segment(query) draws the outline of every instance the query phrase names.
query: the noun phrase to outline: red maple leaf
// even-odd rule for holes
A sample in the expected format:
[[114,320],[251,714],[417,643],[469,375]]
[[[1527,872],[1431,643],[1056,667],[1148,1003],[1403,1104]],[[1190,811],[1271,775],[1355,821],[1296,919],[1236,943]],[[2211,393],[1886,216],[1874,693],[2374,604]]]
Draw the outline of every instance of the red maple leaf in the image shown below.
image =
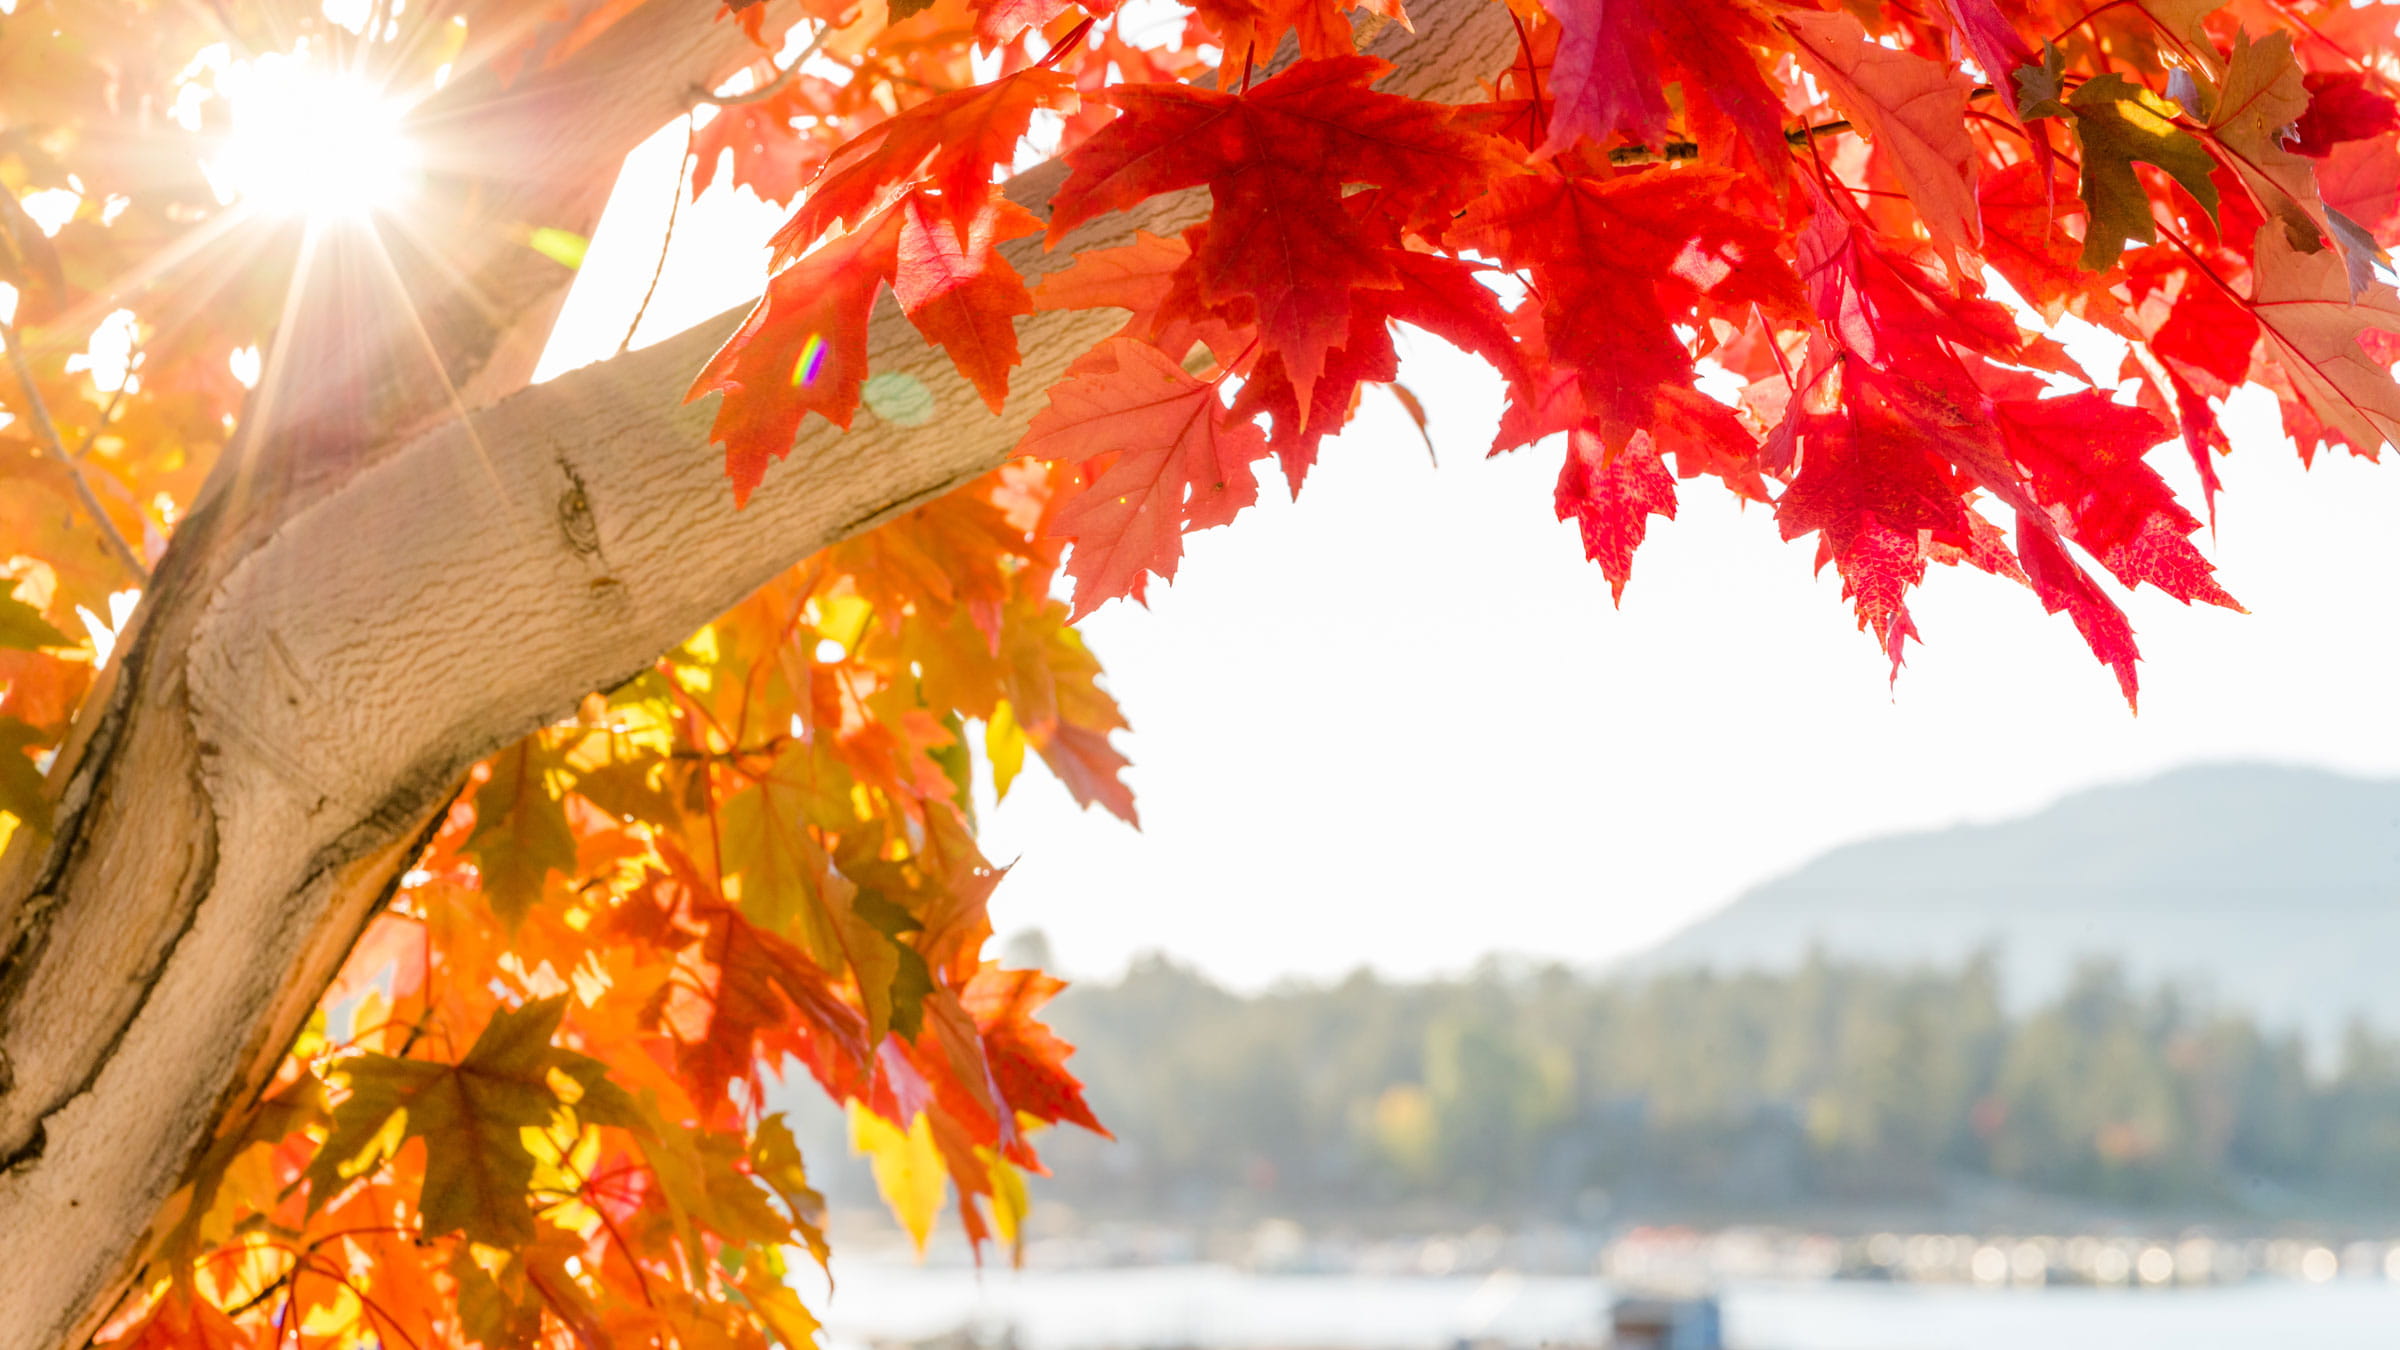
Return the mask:
[[2117,319],[2118,307],[2106,278],[2080,267],[2081,241],[2064,230],[2061,221],[2084,210],[2074,196],[2072,180],[2063,181],[2044,166],[2028,159],[1985,174],[1977,187],[1985,260],[2001,270],[2023,297],[2052,322],[2069,312],[2105,326]]
[[1925,535],[1939,536],[1964,552],[1973,545],[1972,529],[1951,468],[1916,429],[1869,398],[1855,397],[1835,414],[1803,414],[1801,434],[1807,447],[1800,474],[1777,501],[1775,514],[1784,539],[1819,534],[1817,567],[1833,562],[1843,578],[1843,597],[1854,602],[1861,628],[1872,631],[1891,659],[1895,678],[1902,662],[1904,642],[1917,634],[1906,605],[1907,593],[1926,576]]
[[2289,148],[2301,154],[2319,157],[2329,156],[2336,144],[2379,137],[2400,127],[2400,104],[2387,94],[2369,86],[2367,73],[2355,70],[2306,72],[2302,81],[2310,99],[2306,111],[2293,126],[2294,136]]
[[[2014,89],[2013,78],[2015,71],[2038,62],[2038,55],[2022,33],[2008,23],[1993,0],[1942,0],[1941,10],[1951,29],[1953,50],[1963,49],[1993,82],[2007,82],[2006,87]],[[2041,156],[2040,167],[2046,172],[2049,149],[2046,141],[2035,139],[2036,152]],[[2014,109],[2015,99],[2003,100],[2003,107]]]
[[1179,238],[1167,239],[1140,230],[1132,244],[1085,253],[1073,264],[1049,275],[1033,297],[1037,309],[1122,308],[1132,312],[1120,334],[1154,345],[1180,360],[1197,344],[1229,360],[1246,352],[1255,356],[1256,329],[1235,305],[1221,313],[1200,300],[1193,244],[1207,232],[1204,225],[1190,227]]
[[2168,438],[2170,430],[2143,409],[2115,403],[2097,391],[2088,390],[2055,398],[1999,400],[1994,408],[2011,456],[2025,468],[2034,494],[2063,524],[2067,534],[2129,588],[2145,581],[2188,603],[2197,600],[2239,610],[2240,606],[2213,580],[2213,567],[2189,541],[2201,522],[2178,503],[2169,485],[2143,458],[2148,450]]
[[788,204],[820,170],[836,142],[819,128],[813,135],[794,129],[795,118],[811,115],[834,99],[835,86],[814,76],[795,74],[780,88],[760,101],[720,106],[711,120],[692,134],[693,195],[708,191],[723,171],[730,183],[751,188],[763,200]]
[[1257,498],[1257,483],[1250,464],[1268,452],[1265,437],[1253,424],[1229,414],[1214,384],[1197,380],[1153,346],[1117,337],[1079,361],[1050,393],[1051,405],[1034,417],[1018,453],[1083,464],[1089,482],[1050,519],[1049,530],[1076,544],[1065,570],[1075,580],[1074,617],[1080,618],[1106,599],[1121,596],[1144,597],[1148,575],[1172,580],[1181,556],[1183,532],[1226,523]]
[[1342,427],[1363,385],[1393,381],[1399,373],[1398,354],[1389,331],[1392,321],[1404,321],[1484,358],[1516,388],[1526,381],[1523,364],[1497,296],[1478,279],[1486,269],[1445,256],[1394,249],[1384,259],[1403,283],[1394,289],[1361,292],[1355,301],[1351,329],[1340,348],[1329,354],[1327,368],[1312,390],[1310,405],[1303,413],[1298,392],[1278,358],[1272,356],[1254,363],[1233,407],[1237,415],[1263,410],[1272,420],[1271,443],[1295,495],[1326,436]]
[[1047,1121],[1073,1123],[1108,1137],[1084,1100],[1080,1083],[1063,1065],[1073,1049],[1033,1017],[1064,986],[1064,982],[1035,970],[1003,970],[996,965],[985,965],[963,991],[960,999],[979,1030],[994,1082],[1009,1106]]
[[768,462],[788,456],[805,415],[813,411],[846,430],[854,418],[867,368],[866,333],[877,294],[894,267],[901,221],[898,211],[889,207],[775,274],[745,321],[697,376],[686,398],[690,401],[712,392],[724,396],[711,428],[711,439],[723,444],[737,504],[744,503],[763,478]]
[[923,194],[913,193],[903,200],[893,279],[894,292],[904,312],[929,341],[945,347],[959,371],[973,383],[995,413],[1005,404],[1010,370],[1021,360],[1013,319],[1034,311],[1031,297],[1018,274],[996,252],[999,242],[1037,232],[1040,221],[1002,197],[967,223],[963,237],[942,213],[927,208]]
[[2018,527],[2018,551],[2026,578],[2049,613],[2066,612],[2095,655],[2114,671],[2129,706],[2137,705],[2138,685],[2134,667],[2139,658],[2129,619],[2052,537],[2046,522],[2037,522],[2020,512]]
[[[1305,417],[1315,382],[1350,330],[1354,294],[1404,285],[1385,252],[1397,244],[1396,222],[1424,218],[1431,225],[1465,202],[1498,157],[1499,141],[1455,125],[1449,108],[1376,92],[1368,87],[1391,68],[1382,60],[1356,57],[1304,61],[1240,94],[1173,85],[1119,86],[1107,96],[1124,114],[1066,157],[1073,172],[1053,197],[1052,242],[1083,222],[1163,192],[1208,185],[1215,208],[1195,257],[1199,299],[1211,306],[1240,305],[1256,322],[1263,350],[1280,358]],[[1377,212],[1345,209],[1344,194],[1357,183],[1385,190]]]
[[1734,127],[1765,171],[1778,177],[1789,156],[1782,129],[1783,106],[1760,72],[1753,47],[1775,44],[1773,37],[1749,10],[1720,0],[1542,0],[1559,29],[1548,69],[1551,104],[1543,150],[1555,155],[1583,139],[1602,144],[1620,132],[1642,143],[1663,141],[1670,115],[1665,90],[1679,83],[1684,105],[1698,122]]
[[1542,351],[1552,375],[1573,377],[1572,390],[1550,379],[1537,412],[1515,397],[1502,443],[1515,444],[1586,422],[1614,447],[1651,423],[1662,391],[1692,387],[1693,354],[1674,328],[1720,311],[1744,318],[1753,305],[1778,313],[1798,312],[1802,297],[1791,270],[1776,256],[1772,235],[1727,210],[1722,199],[1736,179],[1724,170],[1658,169],[1607,179],[1544,172],[1503,177],[1467,210],[1450,240],[1529,271],[1539,300]]
[[857,225],[901,192],[921,186],[933,193],[919,208],[949,221],[962,237],[989,197],[994,167],[1010,164],[1036,110],[1073,110],[1079,98],[1072,78],[1046,69],[1028,68],[990,83],[935,97],[901,112],[846,143],[827,160],[800,207],[773,239],[779,258],[799,255],[841,224]]
[[2205,372],[2228,388],[2247,381],[2260,332],[2258,320],[2242,300],[2228,293],[2222,284],[2178,255],[2153,254],[2164,267],[2144,267],[2155,259],[2137,254],[2128,264],[2136,301],[2163,287],[2166,276],[2179,278],[2182,286],[2166,316],[2151,335],[2150,350],[2168,363]]
[[1624,451],[1610,458],[1596,434],[1579,430],[1569,435],[1566,455],[1553,497],[1557,519],[1577,521],[1587,558],[1600,565],[1611,586],[1612,601],[1620,604],[1634,552],[1646,537],[1649,515],[1674,519],[1677,503],[1674,481],[1647,435],[1639,437]]
[[686,954],[693,970],[662,990],[661,1019],[677,1036],[677,1070],[690,1083],[704,1114],[730,1103],[728,1084],[745,1079],[757,1095],[757,1065],[762,1049],[774,1060],[787,1053],[801,1059],[829,1092],[844,1096],[861,1086],[870,1052],[865,1018],[839,995],[832,978],[792,941],[753,923],[721,896],[678,849],[663,849],[669,873],[657,875],[631,904],[658,912],[653,927],[671,917],[699,926],[700,938]]
[[1953,391],[1969,382],[1954,353],[1956,349],[2009,358],[2019,356],[2025,339],[2007,308],[1982,298],[1980,287],[1964,280],[1955,288],[1942,284],[1913,261],[1882,245],[1837,199],[1818,194],[1811,221],[1794,242],[1798,268],[1812,304],[1834,338],[1897,393],[1941,387]]
[[192,1293],[173,1293],[161,1301],[130,1334],[109,1343],[108,1350],[247,1350],[256,1344],[256,1338],[212,1304]]
[[1009,163],[1036,109],[1073,109],[1078,97],[1072,78],[1031,67],[984,85],[929,99],[853,138],[829,157],[798,211],[772,239],[779,271],[744,323],[696,378],[686,401],[714,391],[725,396],[710,435],[725,447],[737,504],[746,502],[772,460],[787,456],[805,415],[813,410],[846,431],[855,415],[867,369],[866,330],[881,284],[891,283],[902,308],[928,341],[945,347],[960,371],[996,411],[1006,398],[1008,371],[1019,361],[1013,319],[1032,310],[1026,287],[996,246],[1038,228],[1031,216],[993,191],[994,168]]
[[1027,29],[1042,29],[1070,9],[1080,9],[1095,18],[1105,18],[1115,13],[1119,5],[1110,0],[977,0],[975,32],[978,46],[987,51],[996,51],[1016,42]]

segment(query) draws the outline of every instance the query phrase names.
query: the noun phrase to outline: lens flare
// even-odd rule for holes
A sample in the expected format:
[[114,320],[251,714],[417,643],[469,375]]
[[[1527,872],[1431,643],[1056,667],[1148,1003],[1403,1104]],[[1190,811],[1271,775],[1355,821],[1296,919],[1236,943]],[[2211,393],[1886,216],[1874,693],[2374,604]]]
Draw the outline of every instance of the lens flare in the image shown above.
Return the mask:
[[231,129],[220,155],[204,167],[219,195],[265,215],[317,219],[360,218],[397,205],[415,185],[420,172],[420,153],[403,128],[401,110],[368,80],[325,65],[311,52],[267,54],[228,69],[219,81],[231,105]]
[[792,384],[796,387],[813,383],[820,373],[826,352],[826,343],[821,335],[812,333],[805,342],[793,371]]

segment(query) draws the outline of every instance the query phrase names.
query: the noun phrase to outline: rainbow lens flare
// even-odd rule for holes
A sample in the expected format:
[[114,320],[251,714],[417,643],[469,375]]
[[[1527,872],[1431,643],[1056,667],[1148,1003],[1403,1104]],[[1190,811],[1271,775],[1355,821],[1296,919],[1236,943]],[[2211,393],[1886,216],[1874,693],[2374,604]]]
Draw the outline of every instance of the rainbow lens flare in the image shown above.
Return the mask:
[[795,387],[813,383],[821,371],[827,348],[827,344],[821,334],[812,333],[805,342],[793,370],[792,383]]

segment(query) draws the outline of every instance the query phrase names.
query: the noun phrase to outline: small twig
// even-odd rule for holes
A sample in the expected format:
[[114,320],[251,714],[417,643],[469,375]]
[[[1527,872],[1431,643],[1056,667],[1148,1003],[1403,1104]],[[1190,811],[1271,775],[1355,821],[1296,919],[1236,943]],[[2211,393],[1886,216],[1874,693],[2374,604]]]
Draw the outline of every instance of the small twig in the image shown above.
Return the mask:
[[[2046,40],[2045,45],[2055,46],[2057,42],[2106,12],[2130,3],[2136,3],[2136,0],[2104,0],[2104,2],[2087,11],[2071,24]],[[2182,45],[2179,38],[2178,45]]]
[[[239,1305],[223,1310],[228,1318],[238,1318],[254,1310],[280,1293],[293,1272],[288,1270]],[[299,1268],[296,1260],[293,1269]]]
[[[118,386],[102,409],[100,415],[73,452],[72,459],[77,462],[84,460],[94,447],[98,438],[113,420],[115,414],[120,406],[130,381],[129,377]],[[139,354],[137,349],[133,361],[138,362]],[[130,378],[131,362],[127,370]]]
[[50,416],[24,352],[21,337],[14,323],[0,324],[0,346],[5,346],[11,366],[28,402],[28,411],[35,429],[51,453],[66,470],[81,504],[100,528],[109,547],[122,565],[145,586],[149,579],[148,569],[105,511],[82,471],[78,456],[70,456]]
[[697,126],[696,118],[687,112],[685,119],[687,126],[686,144],[679,160],[670,209],[652,277],[616,351],[619,356],[626,354],[657,292],[671,246],[688,177],[692,175]]
[[[1654,148],[1642,145],[1620,146],[1608,152],[1612,165],[1670,162],[1696,158],[1701,148],[1695,141],[1671,141]],[[1853,124],[1847,118],[1785,130],[1784,139],[1795,148],[1813,143],[1816,137],[1854,130]],[[1983,86],[1970,91],[1969,98],[1988,97],[1996,91],[1990,86]]]
[[763,744],[720,751],[711,751],[698,748],[678,749],[665,752],[665,758],[677,761],[690,761],[739,765],[743,760],[773,756],[791,743],[794,738],[787,736],[771,737]]
[[[1669,141],[1655,148],[1643,145],[1621,146],[1612,149],[1609,154],[1610,162],[1615,165],[1670,162],[1692,159],[1698,156],[1701,147],[1694,141]],[[1848,119],[1790,129],[1783,134],[1787,143],[1795,147],[1810,143],[1818,135],[1828,135],[1851,130],[1853,125]]]
[[1666,142],[1657,148],[1644,145],[1631,145],[1614,147],[1608,152],[1611,165],[1628,165],[1673,162],[1697,158],[1700,150],[1698,143],[1690,141]]
[[806,62],[818,52],[836,29],[836,23],[821,20],[821,26],[808,45],[787,64],[773,68],[774,72],[766,81],[755,87],[738,94],[724,95],[696,86],[689,91],[693,103],[724,107],[739,106],[763,102],[775,96]]

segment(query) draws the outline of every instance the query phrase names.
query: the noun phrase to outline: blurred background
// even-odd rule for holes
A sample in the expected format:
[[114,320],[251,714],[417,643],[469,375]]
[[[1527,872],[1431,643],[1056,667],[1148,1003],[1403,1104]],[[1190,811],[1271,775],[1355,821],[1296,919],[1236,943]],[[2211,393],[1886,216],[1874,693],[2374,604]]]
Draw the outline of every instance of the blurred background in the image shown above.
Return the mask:
[[[2212,764],[2076,794],[2021,818],[1879,837],[1831,850],[1637,952],[1602,964],[1491,954],[1454,973],[1232,983],[1157,951],[1062,995],[1053,1018],[1116,1141],[1066,1133],[1041,1141],[1054,1175],[1037,1182],[1023,1269],[975,1268],[963,1246],[943,1239],[918,1266],[859,1163],[844,1159],[845,1125],[803,1085],[786,1098],[839,1215],[832,1326],[859,1342],[1030,1345],[1423,1346],[1604,1344],[1612,1315],[1709,1319],[1718,1338],[1656,1344],[1818,1347],[2390,1345],[2400,1322],[2400,993],[2389,975],[2400,921],[2400,783],[2255,762]],[[1039,930],[1020,931],[1009,955],[1030,962],[1051,954]],[[1451,909],[1431,903],[1391,920],[1440,923]],[[1447,921],[1476,932],[1473,896]]]

